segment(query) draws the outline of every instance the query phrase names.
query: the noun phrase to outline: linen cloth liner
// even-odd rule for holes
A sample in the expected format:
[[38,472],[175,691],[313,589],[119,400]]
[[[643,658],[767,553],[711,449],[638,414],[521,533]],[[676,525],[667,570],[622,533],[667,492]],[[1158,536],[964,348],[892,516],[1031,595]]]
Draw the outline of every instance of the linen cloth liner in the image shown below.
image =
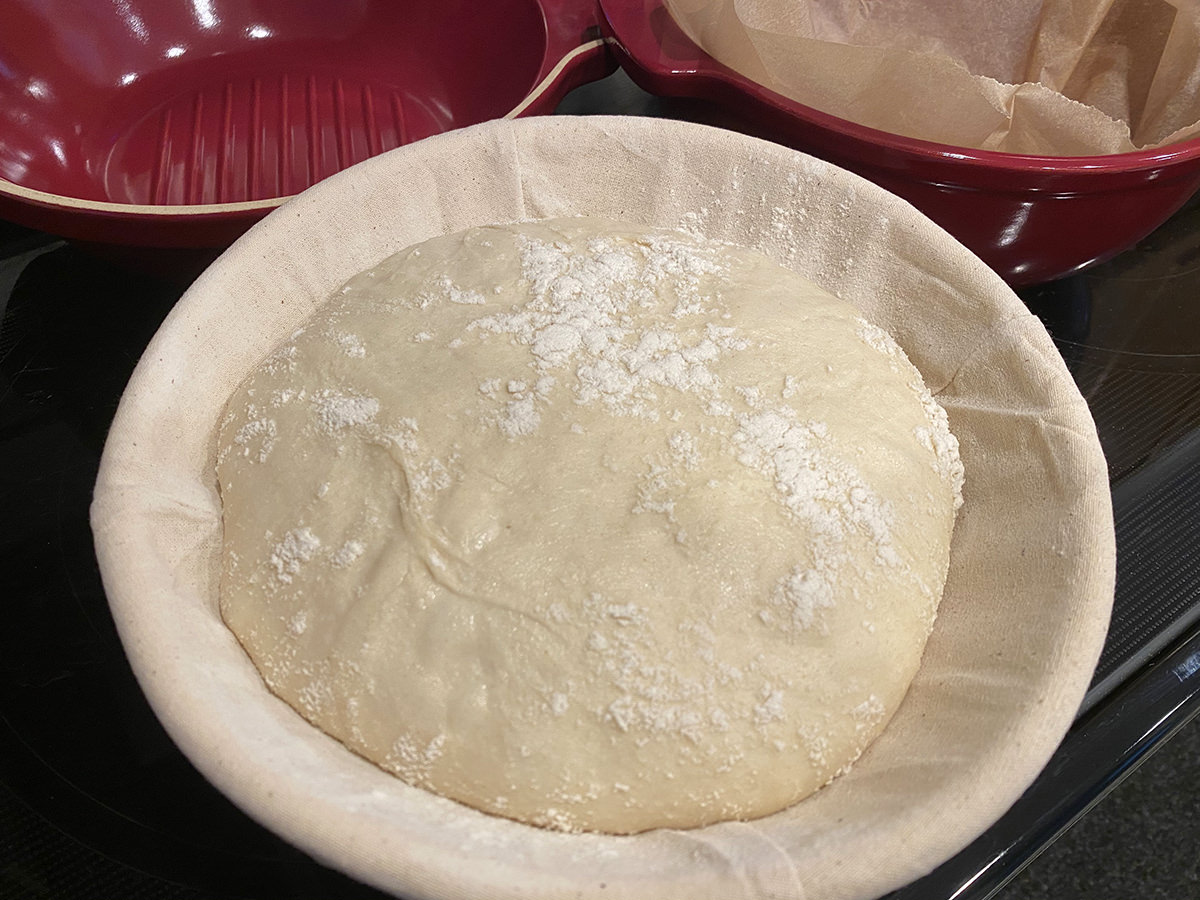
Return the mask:
[[[1037,775],[1072,720],[1097,661],[1112,604],[1115,550],[1106,468],[1090,413],[1043,327],[987,267],[906,203],[850,173],[781,146],[703,126],[649,119],[556,117],[490,123],[428,139],[362,163],[313,187],[254,227],[195,282],[165,321],[130,379],[108,438],[92,508],[93,529],[106,590],[130,661],[159,718],[193,764],[249,814],[328,865],[402,896],[440,898],[869,898],[903,885],[953,855],[997,818]],[[555,833],[497,819],[403,784],[316,730],[270,693],[217,614],[220,513],[214,474],[214,428],[226,398],[248,371],[346,279],[407,245],[471,225],[583,213],[657,226],[681,226],[758,248],[850,300],[898,338],[946,408],[961,443],[967,478],[945,598],[917,680],[888,729],[847,774],[791,809],[757,821],[626,837]]]
[[672,17],[696,44],[729,68],[795,101],[863,125],[910,137],[976,149],[1051,156],[1104,155],[1162,146],[1200,135],[1200,2],[1189,0],[969,0],[936,4],[915,0],[663,0]]

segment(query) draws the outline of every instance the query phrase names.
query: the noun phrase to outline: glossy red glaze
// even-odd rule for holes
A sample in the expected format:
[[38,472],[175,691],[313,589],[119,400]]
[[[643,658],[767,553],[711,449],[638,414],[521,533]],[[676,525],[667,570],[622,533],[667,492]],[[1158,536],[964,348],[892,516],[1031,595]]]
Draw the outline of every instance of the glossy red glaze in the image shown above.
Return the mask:
[[1097,157],[1053,158],[979,151],[911,139],[867,128],[791,101],[722,66],[698,48],[673,22],[660,0],[601,0],[605,31],[615,39],[619,62],[643,88],[658,95],[697,98],[711,102],[710,121],[798,148],[858,173],[908,200],[964,243],[1012,284],[1028,284],[1060,277],[1112,256],[1136,243],[1175,212],[1200,186],[1200,138],[1159,150]]
[[599,13],[593,0],[272,0],[8,0],[0,6],[0,217],[88,241],[153,246],[221,246],[287,197],[364,158],[420,138],[505,115],[549,112],[571,87],[609,73],[616,65],[595,39]]

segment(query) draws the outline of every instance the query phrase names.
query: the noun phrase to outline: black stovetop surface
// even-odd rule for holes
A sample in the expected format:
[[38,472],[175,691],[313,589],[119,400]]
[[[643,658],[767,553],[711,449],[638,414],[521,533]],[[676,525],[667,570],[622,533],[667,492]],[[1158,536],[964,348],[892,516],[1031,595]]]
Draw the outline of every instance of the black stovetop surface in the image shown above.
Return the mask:
[[[0,898],[253,898],[292,900],[383,896],[315,863],[251,821],[200,777],[164,734],[131,674],[107,608],[92,548],[87,512],[103,442],[121,391],[142,350],[193,274],[177,268],[169,278],[132,269],[53,238],[0,222],[0,563],[4,625],[0,627]],[[1041,777],[1008,814],[970,848],[921,881],[893,895],[896,900],[988,897],[1200,708],[1200,429],[1200,202],[1194,201],[1141,245],[1084,274],[1023,291],[1021,296],[1046,324],[1093,411],[1110,466],[1118,546],[1118,580],[1113,623],[1095,680],[1075,726]]]

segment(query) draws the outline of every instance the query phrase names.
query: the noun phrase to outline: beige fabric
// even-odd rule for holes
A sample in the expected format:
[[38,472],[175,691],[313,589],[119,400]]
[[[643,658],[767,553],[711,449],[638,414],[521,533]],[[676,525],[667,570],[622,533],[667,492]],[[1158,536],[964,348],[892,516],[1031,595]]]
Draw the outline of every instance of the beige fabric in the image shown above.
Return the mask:
[[[549,118],[487,124],[403,147],[322,182],[257,225],[194,284],[162,327],[133,375],[112,428],[96,489],[92,519],[105,586],[133,667],[167,730],[203,773],[250,814],[320,859],[378,886],[411,897],[870,898],[917,878],[964,846],[1007,808],[1040,770],[1071,722],[1101,648],[1111,606],[1115,555],[1106,468],[1087,408],[1042,326],[990,270],[908,205],[855,176],[785,148],[702,126],[654,120]],[[968,472],[946,596],[918,678],[892,724],[849,774],[794,808],[755,822],[625,837],[552,833],[487,816],[406,786],[322,735],[270,694],[217,614],[216,582],[220,529],[213,465],[213,430],[224,400],[248,369],[345,279],[408,244],[477,224],[578,213],[699,230],[756,247],[839,293],[896,336],[948,408]]]

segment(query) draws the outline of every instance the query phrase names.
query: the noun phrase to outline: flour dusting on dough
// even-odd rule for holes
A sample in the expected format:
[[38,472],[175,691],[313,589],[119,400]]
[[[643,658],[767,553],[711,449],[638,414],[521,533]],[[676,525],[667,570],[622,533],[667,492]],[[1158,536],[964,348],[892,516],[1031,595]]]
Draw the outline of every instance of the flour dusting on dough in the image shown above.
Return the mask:
[[849,766],[890,719],[917,667],[944,581],[963,468],[946,416],[896,342],[844,303],[756,253],[692,235],[579,219],[470,230],[404,251],[354,279],[268,359],[230,402],[216,453],[226,523],[221,612],[275,693],[349,747],[412,784],[490,812],[549,828],[624,833],[763,816],[804,798]]

